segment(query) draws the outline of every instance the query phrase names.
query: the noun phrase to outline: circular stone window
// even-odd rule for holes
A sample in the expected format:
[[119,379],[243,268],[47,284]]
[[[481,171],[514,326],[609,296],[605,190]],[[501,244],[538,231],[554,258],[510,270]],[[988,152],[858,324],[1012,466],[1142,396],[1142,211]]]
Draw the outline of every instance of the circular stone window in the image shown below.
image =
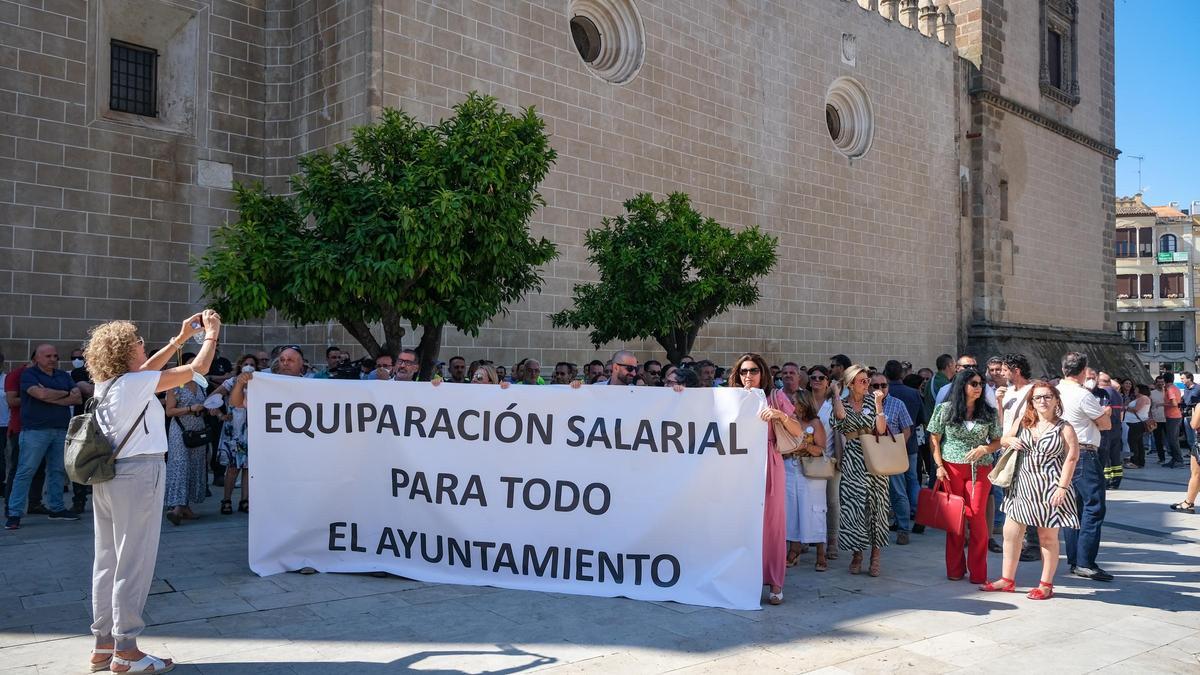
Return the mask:
[[575,48],[581,59],[593,73],[610,82],[620,84],[630,81],[637,74],[644,60],[644,27],[640,16],[632,0],[569,0],[568,12],[571,37]]
[[843,76],[832,83],[827,92],[825,112],[825,119],[828,132],[838,150],[848,157],[855,158],[863,156],[869,149],[873,138],[874,124],[873,111],[865,89],[857,81]]

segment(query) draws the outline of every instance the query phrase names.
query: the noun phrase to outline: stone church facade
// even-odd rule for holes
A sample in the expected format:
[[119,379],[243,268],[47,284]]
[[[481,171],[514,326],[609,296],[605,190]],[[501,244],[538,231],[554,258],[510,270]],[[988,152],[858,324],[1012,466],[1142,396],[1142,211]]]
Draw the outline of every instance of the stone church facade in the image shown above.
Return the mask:
[[[613,0],[91,0],[36,0],[0,4],[0,348],[14,361],[40,341],[71,348],[94,323],[118,317],[136,320],[151,341],[164,341],[202,300],[189,261],[204,252],[216,227],[235,216],[230,185],[255,180],[283,192],[301,154],[330,148],[389,106],[435,122],[472,89],[490,94],[507,106],[536,106],[560,156],[541,189],[546,202],[530,226],[557,244],[560,257],[546,268],[544,289],[512,307],[474,338],[448,331],[443,352],[510,363],[522,357],[583,362],[616,346],[591,347],[584,333],[553,328],[547,315],[568,305],[573,283],[596,278],[582,245],[584,234],[638,192],[688,191],[699,210],[734,228],[758,225],[779,238],[779,265],[763,283],[760,303],[719,317],[702,331],[694,351],[723,363],[750,349],[774,361],[824,362],[834,352],[876,364],[894,356],[929,365],[939,352],[1021,350],[1050,363],[1070,344],[1117,362],[1133,353],[1115,336],[1113,257],[1114,115],[1112,2],[967,0],[831,0],[736,2]],[[337,325],[292,327],[270,318],[229,328],[225,353],[293,342],[314,348],[352,343]],[[662,353],[655,344],[634,344],[644,358]]]

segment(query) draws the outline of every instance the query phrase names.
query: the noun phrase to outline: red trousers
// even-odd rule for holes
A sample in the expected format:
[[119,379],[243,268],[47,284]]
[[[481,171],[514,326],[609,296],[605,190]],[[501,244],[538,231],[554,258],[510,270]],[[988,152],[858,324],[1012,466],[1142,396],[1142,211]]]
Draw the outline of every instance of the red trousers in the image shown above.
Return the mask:
[[947,533],[945,558],[948,577],[956,578],[966,575],[969,569],[971,584],[987,583],[987,544],[991,529],[987,516],[987,501],[990,497],[991,487],[988,475],[992,466],[980,465],[975,468],[976,482],[971,484],[971,465],[943,462],[949,477],[947,488],[950,493],[963,497],[968,538],[967,553],[964,558],[963,537]]

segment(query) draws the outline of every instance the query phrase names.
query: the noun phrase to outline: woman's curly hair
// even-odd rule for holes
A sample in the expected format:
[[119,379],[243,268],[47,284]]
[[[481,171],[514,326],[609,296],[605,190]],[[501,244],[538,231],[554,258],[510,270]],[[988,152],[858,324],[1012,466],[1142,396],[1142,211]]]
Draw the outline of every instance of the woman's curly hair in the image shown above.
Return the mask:
[[127,321],[113,321],[93,327],[89,333],[89,338],[85,346],[85,355],[88,371],[93,381],[99,383],[129,372],[128,362],[138,342],[137,326]]

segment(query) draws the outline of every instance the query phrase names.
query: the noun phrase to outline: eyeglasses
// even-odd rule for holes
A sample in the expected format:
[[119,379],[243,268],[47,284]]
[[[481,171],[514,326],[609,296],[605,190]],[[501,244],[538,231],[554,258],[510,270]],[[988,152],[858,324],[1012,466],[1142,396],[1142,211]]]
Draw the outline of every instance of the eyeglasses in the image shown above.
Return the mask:
[[761,373],[760,368],[756,367],[751,367],[749,368],[743,368],[739,369],[739,373],[743,375],[757,375]]
[[1055,396],[1048,394],[1044,394],[1042,395],[1037,395],[1033,396],[1031,400],[1043,402],[1046,401],[1054,400]]
[[398,364],[409,365],[417,365],[419,361],[412,359],[406,359],[402,358],[397,361]]
[[632,365],[620,363],[614,363],[613,366],[619,366],[629,371],[633,372],[637,372],[639,369],[639,365],[635,364]]
[[809,376],[810,382],[816,381],[816,382],[828,380],[826,376],[818,373],[819,374],[814,374]]
[[888,389],[888,383],[875,383],[870,385],[870,390],[883,390]]
[[967,382],[968,387],[969,386],[979,388],[977,387],[982,387],[982,381],[977,380],[974,380]]

